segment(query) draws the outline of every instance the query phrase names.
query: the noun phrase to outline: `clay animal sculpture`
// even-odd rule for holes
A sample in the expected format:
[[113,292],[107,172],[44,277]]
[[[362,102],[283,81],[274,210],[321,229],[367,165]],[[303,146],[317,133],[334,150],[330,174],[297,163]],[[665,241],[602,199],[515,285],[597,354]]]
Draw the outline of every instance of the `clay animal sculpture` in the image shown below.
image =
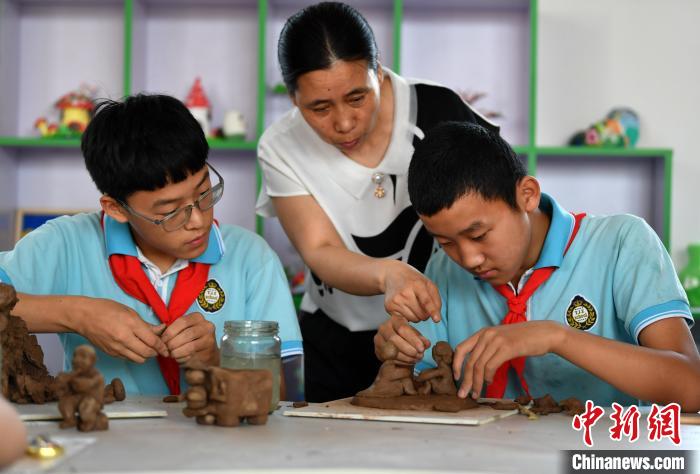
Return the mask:
[[444,341],[439,341],[434,346],[432,350],[432,356],[437,365],[436,368],[427,369],[421,372],[416,378],[417,382],[423,383],[418,393],[425,394],[430,393],[448,395],[457,395],[457,389],[453,378],[453,374],[451,366],[453,358],[453,351],[450,345]]
[[0,283],[0,349],[2,353],[2,371],[0,377],[0,387],[3,395],[11,401],[19,404],[34,403],[42,404],[48,401],[56,400],[55,385],[55,380],[49,373],[43,362],[43,352],[35,336],[29,334],[26,324],[22,319],[10,314],[18,300],[15,290],[12,286]]
[[398,349],[391,341],[387,341],[382,347],[379,355],[383,362],[375,379],[371,386],[364,390],[357,393],[357,396],[363,397],[395,397],[403,395],[416,395],[417,393],[413,379],[413,371],[414,365],[408,365],[400,363],[395,359],[398,355]]
[[108,419],[102,411],[104,396],[104,378],[95,367],[97,357],[94,349],[87,345],[81,345],[76,348],[73,355],[72,362],[73,370],[69,372],[62,372],[57,378],[57,389],[59,396],[58,408],[64,420],[59,425],[62,429],[77,426],[80,431],[108,430]]
[[272,398],[272,375],[270,371],[264,370],[238,370],[205,366],[200,362],[195,360],[188,362],[185,372],[185,379],[190,386],[185,395],[186,406],[183,410],[183,414],[188,417],[196,417],[197,423],[207,425],[214,425],[231,427],[238,426],[244,418],[250,425],[261,425],[266,423]]

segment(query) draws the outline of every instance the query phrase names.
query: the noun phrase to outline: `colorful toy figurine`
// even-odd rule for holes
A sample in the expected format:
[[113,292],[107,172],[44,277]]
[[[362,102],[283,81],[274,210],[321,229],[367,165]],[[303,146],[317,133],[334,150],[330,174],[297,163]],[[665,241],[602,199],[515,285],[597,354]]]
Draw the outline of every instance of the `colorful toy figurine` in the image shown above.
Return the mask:
[[569,145],[580,146],[601,146],[626,148],[627,147],[634,147],[639,137],[639,119],[636,113],[630,109],[626,108],[617,108],[612,110],[606,117],[593,124],[585,130],[577,132],[569,141]]
[[197,77],[188,94],[185,105],[200,124],[206,137],[211,136],[211,128],[210,124],[211,120],[211,106],[208,98],[201,84],[201,79]]
[[79,137],[86,128],[90,120],[95,105],[94,100],[95,89],[83,84],[76,90],[63,95],[53,106],[59,110],[60,117],[58,123],[50,123],[46,117],[40,117],[35,123],[35,128],[37,128],[43,137]]

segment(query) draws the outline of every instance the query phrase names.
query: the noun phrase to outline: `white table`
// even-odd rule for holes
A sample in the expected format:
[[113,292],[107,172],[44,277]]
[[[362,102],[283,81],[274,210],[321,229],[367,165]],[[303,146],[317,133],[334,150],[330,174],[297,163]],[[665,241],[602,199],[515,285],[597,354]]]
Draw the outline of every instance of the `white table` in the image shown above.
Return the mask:
[[[144,398],[144,405],[156,410],[168,410],[165,418],[110,420],[110,429],[104,432],[81,433],[75,430],[59,430],[57,422],[28,422],[28,432],[33,435],[42,433],[75,439],[92,438],[95,442],[53,467],[49,472],[100,472],[189,471],[193,472],[260,469],[267,470],[288,469],[306,473],[316,468],[327,472],[332,469],[344,472],[391,470],[404,473],[407,468],[432,472],[445,471],[534,473],[561,472],[562,450],[580,450],[585,448],[581,432],[571,428],[571,417],[561,414],[545,416],[533,421],[518,415],[481,426],[457,426],[285,417],[277,410],[264,426],[242,425],[236,428],[197,425],[194,420],[184,417],[181,412],[182,404],[165,404],[154,398]],[[598,422],[593,431],[594,449],[675,449],[700,450],[700,426],[681,425],[682,444],[677,448],[667,439],[652,444],[647,440],[646,417],[640,419],[640,439],[633,445],[624,438],[620,442],[610,440],[607,431],[611,424],[608,407],[605,416]]]

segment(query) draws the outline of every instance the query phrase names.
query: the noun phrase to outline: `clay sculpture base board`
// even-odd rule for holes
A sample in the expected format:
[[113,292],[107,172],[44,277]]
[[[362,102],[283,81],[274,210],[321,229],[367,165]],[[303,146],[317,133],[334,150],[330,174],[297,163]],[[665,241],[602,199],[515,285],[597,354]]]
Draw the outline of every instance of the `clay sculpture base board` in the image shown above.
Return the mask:
[[481,406],[476,408],[453,413],[430,411],[380,409],[356,406],[350,403],[352,397],[323,403],[310,403],[307,407],[286,409],[282,414],[286,416],[362,420],[438,424],[467,425],[481,425],[519,413],[515,410],[496,410],[488,406]]
[[[109,419],[141,418],[167,417],[167,410],[154,410],[152,404],[148,405],[138,399],[127,399],[123,401],[105,405],[103,410]],[[19,405],[14,406],[19,411],[22,421],[43,421],[60,420],[62,419],[57,406],[57,401],[40,405],[35,404]]]

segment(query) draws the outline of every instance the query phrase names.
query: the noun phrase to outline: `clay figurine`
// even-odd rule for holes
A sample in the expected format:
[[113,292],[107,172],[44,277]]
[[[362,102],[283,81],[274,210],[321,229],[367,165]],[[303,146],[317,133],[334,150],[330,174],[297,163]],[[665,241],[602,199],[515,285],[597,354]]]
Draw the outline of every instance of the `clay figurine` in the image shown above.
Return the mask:
[[267,370],[238,370],[215,367],[208,367],[194,359],[186,364],[185,379],[190,386],[185,395],[186,406],[183,410],[183,414],[188,417],[196,417],[197,423],[201,424],[233,427],[239,425],[242,419],[246,419],[249,425],[261,425],[266,423],[272,398],[272,373]]
[[428,369],[422,373],[414,380],[412,375],[413,365],[403,364],[395,360],[399,352],[392,342],[388,342],[382,347],[380,356],[384,361],[374,382],[369,388],[360,392],[352,399],[350,403],[357,406],[385,409],[455,412],[479,407],[476,401],[470,398],[461,399],[456,396],[457,391],[453,380],[450,366],[453,354],[452,350],[448,343],[441,341],[433,349],[433,356],[439,366],[434,369]]
[[0,377],[0,387],[3,395],[10,401],[21,404],[32,403],[42,404],[48,401],[56,400],[56,396],[54,384],[55,380],[49,373],[43,362],[43,352],[35,336],[29,334],[26,324],[22,319],[10,314],[18,300],[13,286],[0,283],[0,350],[2,350],[2,371]]
[[437,365],[436,368],[427,369],[423,371],[417,376],[416,381],[424,383],[419,392],[423,394],[429,393],[449,395],[457,395],[457,389],[453,377],[452,369],[453,351],[450,345],[444,341],[438,341],[432,349],[432,356]]
[[59,425],[62,429],[77,426],[80,431],[108,430],[108,419],[102,411],[104,392],[104,378],[95,367],[97,357],[94,349],[86,344],[77,347],[73,355],[72,364],[73,368],[72,372],[62,372],[57,379],[57,389],[59,396],[58,408],[64,420]]
[[398,356],[398,350],[392,342],[388,341],[382,346],[380,356],[383,362],[372,385],[366,389],[357,393],[357,396],[388,397],[395,397],[403,395],[416,395],[417,392],[414,386],[413,375],[413,365],[403,364],[394,359]]

